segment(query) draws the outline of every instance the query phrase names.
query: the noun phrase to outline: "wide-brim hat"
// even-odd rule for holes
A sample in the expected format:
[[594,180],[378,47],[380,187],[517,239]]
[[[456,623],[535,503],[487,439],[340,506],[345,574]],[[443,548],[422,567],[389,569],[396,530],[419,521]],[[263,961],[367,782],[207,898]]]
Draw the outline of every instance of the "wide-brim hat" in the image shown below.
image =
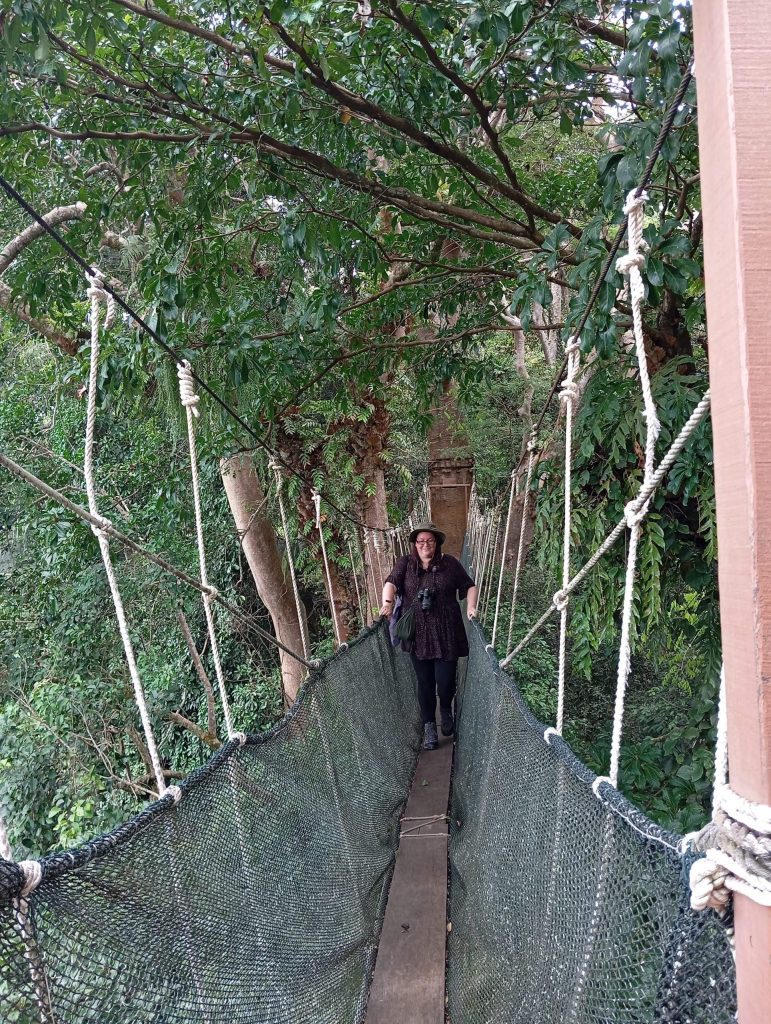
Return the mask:
[[430,532],[435,536],[439,544],[443,544],[447,536],[432,522],[428,521],[417,524],[412,530],[409,535],[409,541],[414,544],[419,533],[424,532]]

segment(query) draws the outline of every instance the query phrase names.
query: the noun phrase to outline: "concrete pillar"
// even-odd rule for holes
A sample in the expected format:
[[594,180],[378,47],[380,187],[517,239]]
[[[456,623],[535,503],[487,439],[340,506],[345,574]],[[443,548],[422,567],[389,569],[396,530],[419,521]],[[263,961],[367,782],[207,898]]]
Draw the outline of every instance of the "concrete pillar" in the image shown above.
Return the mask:
[[473,475],[474,460],[469,443],[461,424],[453,386],[450,382],[446,382],[442,396],[434,410],[434,419],[428,434],[429,464],[429,489],[432,519],[447,535],[443,551],[456,557],[460,556],[466,529]]
[[[732,0],[698,0],[693,7],[695,34],[710,371],[717,508],[721,626],[728,698],[730,782],[736,793],[755,801],[771,804],[771,355],[768,294],[771,272],[771,4]],[[735,904],[739,1021],[743,1024],[767,1024],[771,1019],[771,908],[763,908],[737,894]]]

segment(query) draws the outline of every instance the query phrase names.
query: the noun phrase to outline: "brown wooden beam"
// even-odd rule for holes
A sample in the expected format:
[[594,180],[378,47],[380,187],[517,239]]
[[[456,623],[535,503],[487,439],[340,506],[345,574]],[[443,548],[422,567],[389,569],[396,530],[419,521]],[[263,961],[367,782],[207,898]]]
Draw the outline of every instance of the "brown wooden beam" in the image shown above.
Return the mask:
[[[771,351],[768,296],[771,289],[771,4],[731,0],[697,0],[694,11],[708,318],[718,529],[721,623],[728,698],[730,781],[735,792],[755,801],[771,804]],[[771,1019],[771,909],[761,908],[744,897],[735,896],[737,968],[740,1024],[768,1024]]]

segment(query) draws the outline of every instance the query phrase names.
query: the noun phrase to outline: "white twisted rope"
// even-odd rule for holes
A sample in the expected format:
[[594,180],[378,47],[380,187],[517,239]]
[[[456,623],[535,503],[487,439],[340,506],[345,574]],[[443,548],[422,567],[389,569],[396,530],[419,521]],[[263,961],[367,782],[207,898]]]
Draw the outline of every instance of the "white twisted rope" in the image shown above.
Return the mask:
[[712,821],[699,832],[684,836],[683,844],[705,852],[705,856],[692,864],[690,872],[691,905],[696,911],[711,907],[721,912],[728,906],[731,892],[738,892],[763,906],[771,907],[771,807],[747,799],[734,792],[728,784],[727,725],[727,708],[725,675],[724,668],[721,677],[715,767]]
[[511,479],[510,490],[507,514],[499,573],[495,608],[491,641],[491,646],[494,651],[499,617],[502,588],[509,538],[516,484],[516,469],[511,472]]
[[[114,318],[115,306],[114,300],[101,286],[104,279],[98,270],[94,275],[88,275],[89,287],[87,293],[91,303],[90,327],[91,331],[91,345],[84,466],[84,471],[89,511],[102,520],[98,508],[93,469],[94,435],[96,416],[96,398],[99,358],[100,302],[106,303],[105,329],[109,326]],[[166,792],[165,780],[153,734],[142,683],[139,674],[121,596],[111,561],[108,536],[102,528],[91,526],[98,541],[115,608],[120,633],[148,750],[160,797]]]
[[556,731],[561,735],[563,731],[566,664],[568,609],[569,596],[565,589],[570,579],[570,549],[572,518],[572,431],[575,402],[579,396],[576,380],[580,358],[580,345],[577,338],[571,337],[567,343],[565,351],[567,358],[566,375],[560,389],[560,399],[565,409],[564,523],[563,528],[563,562],[562,589],[554,595],[554,602],[560,614],[560,627],[558,673],[558,698],[556,720]]
[[[644,340],[641,309],[645,294],[641,270],[645,260],[643,230],[645,192],[638,196],[635,190],[628,195],[624,210],[628,215],[628,254],[618,260],[616,266],[620,273],[628,275],[633,317],[636,353],[644,404],[644,415],[646,423],[645,457],[643,485],[648,484],[654,474],[655,446],[660,430],[660,425],[650,386]],[[630,501],[625,510],[625,519],[630,532],[624,594],[609,774],[612,784],[617,786],[624,713],[625,694],[631,667],[631,630],[637,555],[643,520],[648,510],[648,502],[642,505]]]
[[336,642],[339,646],[341,642],[341,636],[340,627],[338,622],[337,611],[331,574],[326,550],[325,541],[321,519],[321,495],[315,488],[312,492],[312,496],[315,508],[316,521],[316,525],[319,535],[327,584],[331,611]]
[[283,478],[279,464],[275,460],[271,459],[268,466],[275,471],[277,495],[286,549],[290,575],[300,631],[304,657],[309,658],[309,647],[305,624],[305,611],[300,597],[295,568],[290,537],[282,492]]
[[[558,608],[554,598],[572,594],[601,559],[625,531],[627,524],[627,514],[623,516],[576,575],[570,581],[553,599],[551,604],[516,646],[500,662],[500,667],[505,668],[538,632]],[[636,511],[643,507],[664,479],[687,442],[699,424],[705,417],[710,407],[710,393],[707,391],[692,413],[649,481],[642,486],[637,496],[630,504],[632,510]]]
[[514,625],[518,593],[524,557],[524,550],[525,532],[529,507],[531,483],[537,448],[534,432],[528,443],[528,463],[522,509],[517,557],[507,637],[506,650],[510,649]]
[[348,536],[348,545],[351,567],[359,610],[361,618],[362,625],[366,624],[366,617],[362,603],[361,595],[358,578],[358,572],[355,564],[352,542]]
[[199,417],[199,397],[195,392],[191,366],[188,361],[183,361],[177,365],[180,400],[186,412],[187,429],[190,459],[200,577],[202,583],[207,590],[202,599],[206,618],[207,628],[227,733],[231,740],[234,736],[234,730],[224,675],[217,639],[212,606],[216,597],[216,590],[210,586],[208,578],[201,510],[200,481],[198,469],[195,430],[195,419]]
[[482,610],[482,615],[483,621],[486,621],[487,614],[494,576],[495,562],[500,532],[501,514],[501,510],[496,508],[492,514],[492,541],[489,554],[489,562],[484,599],[484,606]]

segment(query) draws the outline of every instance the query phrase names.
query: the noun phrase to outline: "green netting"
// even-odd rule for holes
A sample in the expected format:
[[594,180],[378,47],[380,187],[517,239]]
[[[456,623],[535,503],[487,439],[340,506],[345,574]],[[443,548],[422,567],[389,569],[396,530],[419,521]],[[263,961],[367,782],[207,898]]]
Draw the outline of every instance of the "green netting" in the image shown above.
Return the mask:
[[375,627],[326,664],[308,683],[292,713],[267,736],[251,736],[243,747],[231,742],[184,784],[181,802],[173,808],[169,796],[114,832],[68,854],[44,859],[42,885],[31,895],[26,926],[12,897],[18,890],[19,869],[0,861],[0,1018],[3,1024],[184,1024],[310,1022],[338,1024],[362,1020],[398,838],[400,813],[406,799],[418,749],[418,719],[409,660],[393,653],[386,630]]
[[679,837],[658,828],[605,782],[593,793],[594,775],[573,756],[567,744],[554,735],[544,740],[544,726],[530,714],[512,679],[501,671],[478,626],[470,629],[470,658],[458,694],[459,713],[451,820],[450,865],[449,1013],[454,1024],[641,1024],[646,1021],[679,1024],[723,1024],[735,1020],[735,974],[727,926],[714,912],[695,913],[689,907],[688,871],[693,857],[678,853]]

